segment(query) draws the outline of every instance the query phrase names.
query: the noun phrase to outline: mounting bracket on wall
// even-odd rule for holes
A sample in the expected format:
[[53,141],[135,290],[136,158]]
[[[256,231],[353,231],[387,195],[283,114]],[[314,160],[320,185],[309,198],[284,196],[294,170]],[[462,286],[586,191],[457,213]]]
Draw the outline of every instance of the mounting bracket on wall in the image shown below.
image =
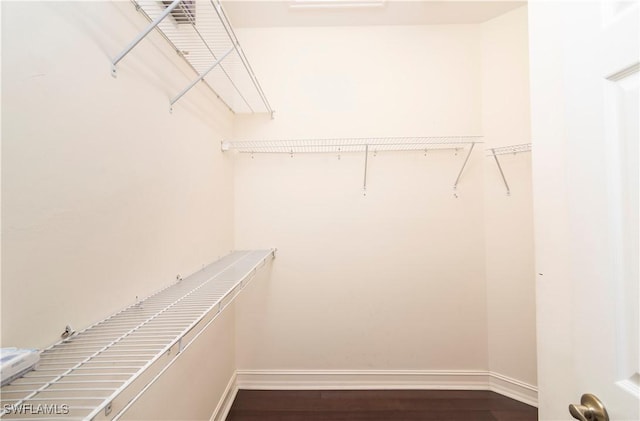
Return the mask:
[[390,151],[423,151],[426,156],[427,151],[432,149],[441,150],[453,149],[457,151],[465,147],[470,146],[467,154],[453,186],[454,197],[458,198],[457,189],[461,177],[476,143],[482,143],[482,136],[442,136],[438,137],[395,137],[361,138],[306,139],[282,140],[242,141],[223,141],[221,147],[223,151],[235,150],[240,153],[257,154],[269,154],[286,153],[293,157],[295,153],[332,153],[337,154],[339,160],[342,153],[364,153],[363,195],[367,194],[368,157],[371,152],[376,156],[377,152]]
[[178,94],[170,100],[170,108],[192,88],[202,80],[233,113],[269,113],[273,120],[274,111],[268,101],[256,76],[243,51],[219,0],[202,1],[188,0],[151,0],[139,1],[131,0],[137,10],[151,22],[111,61],[111,75],[117,77],[117,64],[152,31],[156,28],[169,44],[186,62],[196,74],[197,78]]
[[497,148],[492,148],[487,150],[487,156],[494,158],[498,168],[504,184],[506,188],[507,195],[510,196],[511,195],[510,188],[507,181],[498,157],[500,155],[511,154],[515,155],[519,153],[530,152],[532,148],[531,142],[526,144],[521,144],[508,146]]

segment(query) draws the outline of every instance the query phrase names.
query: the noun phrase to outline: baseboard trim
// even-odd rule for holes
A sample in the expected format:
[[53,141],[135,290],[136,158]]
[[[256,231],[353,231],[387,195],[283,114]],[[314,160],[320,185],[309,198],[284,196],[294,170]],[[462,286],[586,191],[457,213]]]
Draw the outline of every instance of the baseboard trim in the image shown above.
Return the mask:
[[516,400],[536,407],[538,406],[538,391],[536,387],[526,383],[498,373],[490,372],[489,375],[489,390],[490,390]]
[[226,418],[231,408],[236,396],[239,389],[237,381],[237,372],[232,375],[218,404],[210,418],[210,421],[224,421]]
[[337,390],[354,389],[360,390],[375,389],[420,389],[443,390],[490,390],[519,401],[537,407],[537,388],[525,383],[500,374],[487,371],[467,371],[455,370],[451,371],[429,370],[237,370],[236,375],[236,389],[287,390],[301,390],[305,389],[318,390],[333,389]]

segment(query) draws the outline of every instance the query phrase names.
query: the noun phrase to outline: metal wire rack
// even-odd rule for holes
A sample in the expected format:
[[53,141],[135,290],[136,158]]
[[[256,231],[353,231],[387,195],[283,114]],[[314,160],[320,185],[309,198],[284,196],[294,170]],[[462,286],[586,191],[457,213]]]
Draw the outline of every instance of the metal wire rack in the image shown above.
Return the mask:
[[153,29],[157,29],[175,50],[194,70],[197,75],[192,82],[170,100],[171,107],[194,86],[200,81],[204,81],[226,105],[232,111],[238,113],[255,113],[264,112],[273,114],[273,110],[248,60],[241,47],[229,20],[219,0],[167,0],[163,1],[153,0],[132,0],[133,5],[151,22],[142,32],[112,60],[112,72],[115,77],[117,70],[116,65]]
[[496,148],[486,149],[486,156],[491,156],[509,154],[514,154],[526,152],[530,152],[532,149],[532,144],[530,143],[523,144],[513,145]]
[[493,157],[499,170],[502,179],[506,189],[507,196],[511,196],[511,191],[499,160],[498,156],[500,155],[511,154],[515,155],[519,153],[528,152],[532,150],[532,143],[525,143],[527,144],[522,144],[506,146],[497,148],[491,148],[486,150],[486,157]]
[[233,150],[243,153],[328,153],[357,152],[400,151],[462,148],[469,145],[482,142],[482,136],[443,136],[439,137],[392,137],[358,138],[307,139],[285,140],[243,141],[223,141],[222,146],[223,151]]
[[23,419],[54,420],[90,420],[118,418],[176,358],[221,312],[250,281],[258,269],[275,257],[275,250],[235,251],[194,274],[100,322],[42,351],[37,369],[1,388],[0,417],[3,421]]
[[468,151],[461,168],[453,185],[453,191],[454,197],[458,197],[457,188],[465,167],[476,143],[482,143],[482,136],[443,136],[435,137],[388,137],[354,138],[310,139],[243,141],[223,141],[221,146],[223,151],[229,151],[234,150],[241,153],[257,154],[264,153],[286,153],[292,155],[300,153],[333,153],[338,154],[356,152],[364,153],[364,165],[363,192],[366,197],[367,185],[368,156],[370,152],[374,153],[388,151],[425,151],[436,149],[453,149],[458,150],[468,147]]

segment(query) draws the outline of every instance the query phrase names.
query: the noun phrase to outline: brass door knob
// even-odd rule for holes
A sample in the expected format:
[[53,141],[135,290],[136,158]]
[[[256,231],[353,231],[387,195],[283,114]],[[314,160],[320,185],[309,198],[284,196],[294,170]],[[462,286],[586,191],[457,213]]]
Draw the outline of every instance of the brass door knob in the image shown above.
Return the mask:
[[609,421],[609,416],[603,404],[595,395],[589,394],[583,394],[581,398],[581,405],[569,404],[569,413],[576,419],[583,421]]

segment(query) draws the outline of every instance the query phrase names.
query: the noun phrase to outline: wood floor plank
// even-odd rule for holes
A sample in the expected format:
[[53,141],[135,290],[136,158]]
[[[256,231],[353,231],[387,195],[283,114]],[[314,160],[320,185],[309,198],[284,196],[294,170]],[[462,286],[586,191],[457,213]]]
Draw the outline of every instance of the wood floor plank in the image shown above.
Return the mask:
[[537,421],[537,409],[530,406],[489,391],[398,390],[317,390],[291,391],[239,390],[226,421],[339,421],[344,420],[361,421],[412,421],[416,420],[437,421]]

